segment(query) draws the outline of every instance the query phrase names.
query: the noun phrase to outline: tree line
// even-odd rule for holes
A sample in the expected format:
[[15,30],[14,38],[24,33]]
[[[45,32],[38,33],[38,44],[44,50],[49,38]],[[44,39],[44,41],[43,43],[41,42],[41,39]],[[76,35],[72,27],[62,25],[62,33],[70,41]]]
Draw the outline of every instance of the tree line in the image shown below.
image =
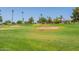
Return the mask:
[[79,7],[75,7],[77,8],[74,8],[71,16],[70,16],[72,20],[64,20],[63,16],[55,17],[57,18],[52,19],[52,17],[48,16],[50,17],[45,18],[42,13],[41,15],[40,13],[40,16],[38,20],[37,21],[37,22],[34,21],[34,17],[31,17],[27,20],[29,21],[24,21],[24,17],[23,16],[24,12],[23,11],[21,12],[22,16],[22,20],[18,20],[17,22],[13,22],[14,18],[13,20],[14,12],[13,8],[12,10],[12,20],[8,20],[4,22],[3,23],[3,19],[1,15],[1,9],[0,12],[0,24],[7,24],[5,25],[10,24],[38,24],[36,23],[41,24],[61,24],[59,23],[67,24],[79,22]]

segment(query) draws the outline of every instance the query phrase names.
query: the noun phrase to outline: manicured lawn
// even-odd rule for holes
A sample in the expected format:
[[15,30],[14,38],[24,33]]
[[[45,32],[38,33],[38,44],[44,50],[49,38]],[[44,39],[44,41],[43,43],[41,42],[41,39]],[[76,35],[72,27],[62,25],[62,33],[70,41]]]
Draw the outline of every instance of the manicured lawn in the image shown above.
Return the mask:
[[[41,24],[35,24],[31,25],[4,25],[0,27],[0,50],[4,50],[15,51],[29,51],[27,50],[32,51],[51,51],[49,50],[54,51],[61,51],[65,50],[63,51],[79,50],[79,24],[50,24],[46,25],[45,23],[45,25]],[[46,27],[47,26],[57,26],[60,28],[58,29],[51,29],[53,30],[49,29],[43,30],[37,29],[37,27],[42,27],[42,26]]]

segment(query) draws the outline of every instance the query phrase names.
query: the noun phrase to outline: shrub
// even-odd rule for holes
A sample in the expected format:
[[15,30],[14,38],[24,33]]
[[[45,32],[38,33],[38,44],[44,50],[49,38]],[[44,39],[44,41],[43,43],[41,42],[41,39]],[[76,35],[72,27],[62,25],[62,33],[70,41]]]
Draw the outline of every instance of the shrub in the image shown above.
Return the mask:
[[52,21],[56,24],[62,23],[61,22],[61,20],[59,19],[55,19]]
[[28,21],[28,23],[33,24],[34,22],[34,21],[33,17],[30,17]]
[[14,25],[17,23],[13,22],[11,23]]
[[24,21],[24,24],[28,24],[28,21]]
[[52,18],[50,17],[48,17],[47,23],[49,24],[53,23]]
[[70,20],[66,20],[65,22],[64,20],[64,24],[70,24],[72,22]]
[[23,24],[23,21],[22,20],[18,20],[17,23],[18,24]]
[[11,24],[11,22],[12,21],[8,20],[3,23],[6,25]]
[[42,18],[38,18],[40,19],[36,22],[44,24],[47,23],[47,19],[43,17],[40,17]]

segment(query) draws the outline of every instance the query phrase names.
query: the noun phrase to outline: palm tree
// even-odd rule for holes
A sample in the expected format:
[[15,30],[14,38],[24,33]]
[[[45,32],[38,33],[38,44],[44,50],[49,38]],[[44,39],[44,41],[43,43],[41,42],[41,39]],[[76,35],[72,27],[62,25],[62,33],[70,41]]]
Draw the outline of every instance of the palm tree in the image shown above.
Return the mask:
[[12,22],[13,22],[14,10],[12,8]]
[[1,8],[0,10],[0,17],[1,15]]
[[23,18],[24,12],[22,10],[21,15],[22,13],[22,19],[24,23],[24,16]]
[[40,16],[42,17],[43,15],[41,12]]
[[2,20],[1,9],[0,11],[0,24],[2,24],[3,18]]

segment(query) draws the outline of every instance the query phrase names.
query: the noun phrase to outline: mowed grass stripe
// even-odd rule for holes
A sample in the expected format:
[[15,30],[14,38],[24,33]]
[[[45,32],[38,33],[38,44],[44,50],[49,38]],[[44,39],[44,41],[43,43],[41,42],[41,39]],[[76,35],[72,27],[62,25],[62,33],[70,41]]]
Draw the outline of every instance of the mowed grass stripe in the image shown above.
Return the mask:
[[[17,51],[15,50],[20,51],[21,49],[21,51],[25,50],[23,51],[29,51],[27,50],[32,51],[37,51],[35,50],[39,51],[41,50],[45,51],[48,50],[48,51],[52,50],[52,51],[56,50],[60,51],[61,50],[79,50],[79,24],[53,24],[55,25],[51,24],[45,25],[39,25],[35,24],[33,25],[19,25],[19,27],[16,26],[12,27],[12,25],[6,26],[7,25],[0,27],[2,28],[6,28],[4,29],[9,28],[11,28],[12,30],[9,29],[5,30],[0,30],[0,50],[10,50],[8,51],[12,50]],[[57,26],[62,27],[62,28],[55,30],[44,30],[42,31],[35,29],[40,26]],[[13,29],[14,28],[19,28],[17,29]]]

